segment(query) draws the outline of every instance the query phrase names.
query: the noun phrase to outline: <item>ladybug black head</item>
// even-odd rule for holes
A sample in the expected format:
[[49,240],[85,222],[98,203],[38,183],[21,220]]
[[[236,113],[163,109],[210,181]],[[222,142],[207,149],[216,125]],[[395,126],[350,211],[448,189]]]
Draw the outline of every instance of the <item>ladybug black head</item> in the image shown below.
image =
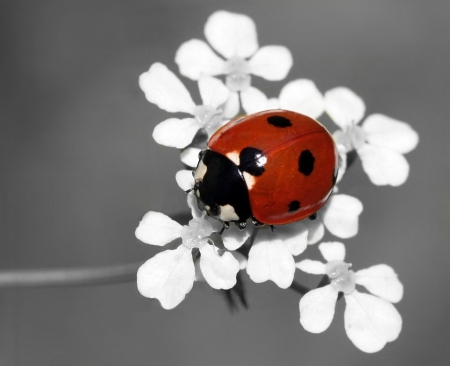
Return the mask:
[[225,223],[232,222],[236,222],[241,230],[245,227],[245,221],[252,216],[251,211],[247,186],[240,170],[232,161],[223,155],[214,151],[208,149],[199,153],[199,162],[194,173],[195,184],[194,187],[194,193],[197,199],[198,206],[202,211],[206,211],[208,215],[213,217]]

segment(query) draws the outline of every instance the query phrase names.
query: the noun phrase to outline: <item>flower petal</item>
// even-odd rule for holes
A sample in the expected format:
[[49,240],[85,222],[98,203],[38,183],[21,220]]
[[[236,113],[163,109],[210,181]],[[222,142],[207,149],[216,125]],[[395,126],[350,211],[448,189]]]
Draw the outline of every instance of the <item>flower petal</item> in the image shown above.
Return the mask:
[[294,277],[295,267],[295,263],[291,253],[281,240],[277,238],[276,233],[272,233],[267,227],[259,230],[249,254],[247,266],[247,272],[252,280],[257,283],[263,282],[270,280],[274,282],[281,288],[288,288],[292,283]]
[[178,119],[176,118],[170,118],[160,123],[154,128],[153,135],[154,140],[158,143],[165,146],[179,148],[183,148],[190,144],[200,127],[197,121],[193,118]]
[[239,112],[240,106],[239,98],[239,94],[236,92],[231,92],[229,98],[223,107],[223,115],[227,118],[232,118],[236,116]]
[[191,255],[191,251],[181,245],[175,250],[167,250],[156,255],[141,266],[137,273],[137,286],[140,293],[144,296],[150,298],[157,298],[164,309],[171,309],[175,307],[184,299],[186,294],[191,290],[193,285],[195,274],[194,264]]
[[241,92],[242,107],[247,114],[251,114],[269,109],[268,106],[268,99],[264,93],[258,89],[254,87],[250,86],[245,90]]
[[283,225],[276,228],[278,238],[281,239],[290,251],[293,256],[296,256],[304,252],[308,244],[307,242],[308,234],[308,227],[304,223],[300,222],[296,222],[288,225]]
[[355,290],[348,295],[345,295],[346,303],[346,307],[344,317],[346,333],[356,347],[365,352],[372,353],[381,350],[387,342],[394,341],[398,336],[402,327],[402,318],[396,309],[390,302],[372,295],[359,292]]
[[193,188],[194,184],[194,181],[191,170],[181,170],[176,173],[175,179],[176,178],[177,185],[184,191],[186,191]]
[[324,225],[322,220],[320,216],[320,214],[318,214],[317,218],[314,220],[305,220],[303,221],[308,228],[308,244],[310,245],[315,244],[323,238],[325,231]]
[[355,277],[356,283],[363,286],[373,294],[393,303],[395,303],[401,300],[403,296],[403,284],[398,280],[398,276],[390,266],[383,264],[379,264],[356,272]]
[[188,147],[181,152],[180,156],[180,160],[186,165],[193,168],[197,167],[199,160],[199,153],[202,149],[192,147]]
[[304,114],[313,118],[317,118],[323,114],[325,106],[324,98],[321,92],[317,88],[313,81],[306,79],[298,79],[288,83],[282,88],[279,99],[280,99],[280,108],[290,110]]
[[319,249],[323,257],[329,262],[336,260],[341,260],[342,262],[345,258],[345,245],[339,242],[324,242],[319,245]]
[[228,230],[227,230],[222,234],[222,238],[224,246],[229,250],[233,251],[237,249],[243,245],[250,235],[250,231],[248,230],[241,230],[243,231],[238,230],[236,226],[230,226]]
[[324,274],[326,273],[326,264],[323,263],[319,261],[307,259],[306,259],[296,263],[296,267],[304,272],[317,275]]
[[181,236],[182,225],[173,220],[169,217],[161,213],[150,211],[145,214],[135,232],[135,236],[140,240],[145,243],[160,246],[162,246]]
[[291,53],[286,47],[282,46],[273,45],[271,46],[265,46],[259,49],[255,54],[248,62],[250,69],[250,73],[271,81],[277,81],[285,78],[292,67],[293,61]]
[[216,289],[231,289],[236,283],[236,276],[240,266],[238,260],[236,260],[232,254],[228,252],[224,252],[221,256],[215,252],[212,245],[205,245],[200,250],[201,254],[200,261],[200,267],[203,275],[207,283],[212,287]]
[[176,52],[175,61],[179,67],[179,72],[183,75],[193,80],[198,80],[202,74],[211,75],[216,75],[223,74],[225,69],[225,61],[215,54],[208,44],[202,40],[192,39],[182,44]]
[[230,91],[221,80],[214,77],[205,75],[200,77],[198,84],[199,84],[199,89],[203,105],[210,106],[216,109],[227,101],[229,97]]
[[345,87],[337,87],[330,90],[325,93],[325,111],[338,126],[342,129],[344,129],[352,123],[356,123],[360,122],[364,115],[365,111],[365,105],[362,99],[352,91]]
[[412,129],[410,125],[406,123],[381,114],[373,114],[366,118],[366,119],[362,126],[363,129],[366,134],[366,140],[372,145],[390,149],[403,154],[410,152],[417,146],[419,139],[418,133]]
[[358,222],[359,216],[363,210],[363,206],[360,200],[351,196],[343,194],[333,194],[330,198],[322,212],[323,220],[326,227],[332,234],[340,238],[349,238],[355,236],[358,231]]
[[385,185],[398,186],[404,183],[409,175],[409,164],[403,155],[392,150],[373,146],[366,144],[358,149],[357,152],[361,159],[363,168],[366,173],[374,185]]
[[204,32],[206,38],[213,48],[227,59],[234,57],[247,58],[251,56],[258,48],[256,28],[255,24],[251,18],[245,15],[221,10],[214,13],[209,17],[205,25]]
[[195,104],[186,88],[174,73],[169,70],[166,66],[160,63],[153,63],[148,72],[141,74],[139,80],[139,84],[142,90],[143,90],[148,101],[155,104],[160,108],[170,112],[183,112],[193,114]]
[[300,301],[299,307],[300,311],[300,322],[304,328],[306,330],[313,333],[320,333],[326,330],[332,322],[335,311],[335,306],[338,296],[338,292],[331,287],[331,285],[326,285],[326,286],[312,290],[305,294]]

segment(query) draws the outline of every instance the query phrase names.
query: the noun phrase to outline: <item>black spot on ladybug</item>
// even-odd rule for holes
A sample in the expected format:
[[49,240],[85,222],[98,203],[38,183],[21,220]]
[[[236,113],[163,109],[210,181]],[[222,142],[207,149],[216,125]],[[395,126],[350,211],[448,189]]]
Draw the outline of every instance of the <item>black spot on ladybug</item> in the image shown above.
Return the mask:
[[314,168],[315,159],[312,153],[308,150],[303,150],[305,151],[302,151],[299,157],[298,164],[299,165],[298,170],[306,176],[308,176],[313,172]]
[[289,212],[292,212],[296,211],[300,208],[300,204],[301,205],[299,201],[295,200],[291,202],[290,202],[288,206],[289,206]]
[[268,123],[276,127],[283,128],[289,127],[293,125],[292,124],[290,120],[282,116],[276,115],[275,115],[267,118]]
[[264,166],[267,162],[267,158],[261,150],[251,147],[245,147],[240,153],[240,164],[238,168],[243,172],[247,172],[254,176],[259,176],[263,174],[265,170]]

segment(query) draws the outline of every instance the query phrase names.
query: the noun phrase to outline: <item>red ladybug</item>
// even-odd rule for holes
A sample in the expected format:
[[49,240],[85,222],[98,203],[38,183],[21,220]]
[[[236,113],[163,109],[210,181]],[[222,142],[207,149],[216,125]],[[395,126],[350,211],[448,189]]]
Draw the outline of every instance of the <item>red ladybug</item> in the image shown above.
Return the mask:
[[210,138],[207,149],[200,153],[198,166],[193,173],[195,181],[194,190],[200,209],[224,223],[224,227],[228,227],[230,222],[235,222],[240,229],[245,228],[247,219],[251,218],[255,225],[278,225],[291,223],[314,215],[325,203],[329,197],[336,182],[338,163],[338,155],[333,138],[321,124],[310,117],[286,110],[269,110],[251,115],[235,118],[221,128]]

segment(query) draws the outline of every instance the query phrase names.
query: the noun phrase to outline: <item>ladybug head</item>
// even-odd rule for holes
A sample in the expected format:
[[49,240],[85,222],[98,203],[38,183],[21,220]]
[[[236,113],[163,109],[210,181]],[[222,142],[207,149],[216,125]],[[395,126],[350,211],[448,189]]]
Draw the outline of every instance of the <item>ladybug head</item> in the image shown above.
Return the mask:
[[196,169],[193,173],[195,182],[193,191],[197,199],[198,207],[210,216],[215,218],[222,222],[227,226],[229,222],[235,222],[241,230],[245,227],[246,220],[252,215],[251,211],[247,186],[241,172],[235,164],[229,159],[223,155],[214,151],[208,149],[200,152],[199,157],[199,162]]

